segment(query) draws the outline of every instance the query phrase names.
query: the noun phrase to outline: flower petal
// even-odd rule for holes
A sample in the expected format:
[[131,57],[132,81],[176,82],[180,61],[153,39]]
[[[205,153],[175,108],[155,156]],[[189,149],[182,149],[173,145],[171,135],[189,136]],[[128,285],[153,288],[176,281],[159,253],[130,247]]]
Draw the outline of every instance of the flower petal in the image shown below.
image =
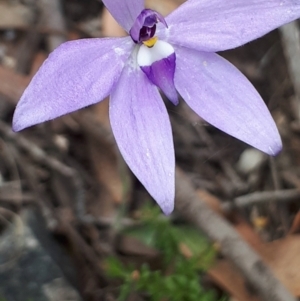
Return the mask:
[[171,127],[167,111],[157,89],[148,79],[136,64],[136,54],[128,66],[124,68],[123,72],[115,89],[111,94],[110,105],[110,119],[113,131],[120,151],[128,165],[137,177],[160,206],[165,214],[170,214],[174,207],[175,181],[175,163],[173,143]]
[[171,43],[201,51],[215,52],[237,47],[262,36],[274,29],[293,20],[300,18],[300,0],[249,0],[245,1],[239,0],[189,0],[177,9],[166,18],[168,28],[159,31],[159,36],[167,41]]
[[144,8],[144,0],[103,0],[103,2],[112,15],[121,26],[122,26],[128,33],[135,21],[138,16]]
[[121,73],[124,63],[130,54],[133,44],[130,38],[105,39],[90,39],[80,40],[64,43],[53,52],[40,68],[23,94],[15,110],[13,121],[13,130],[18,131],[30,126],[61,116],[87,106],[98,102],[108,96],[111,90]]
[[178,97],[177,92],[174,85],[174,75],[176,63],[176,58],[173,47],[165,41],[157,41],[154,46],[150,47],[144,46],[146,45],[141,45],[138,54],[137,59],[138,63],[142,70],[147,76],[150,81],[162,90],[167,97],[174,105],[178,105]]
[[280,151],[282,146],[280,137],[275,124],[265,104],[258,93],[245,76],[226,60],[216,54],[210,53],[201,53],[194,50],[179,47],[175,47],[177,59],[175,74],[175,86],[187,103],[197,114],[217,128],[271,155],[275,155]]
[[137,43],[139,43],[151,39],[154,35],[156,31],[156,25],[159,21],[167,27],[165,20],[162,15],[161,16],[158,12],[148,9],[144,9],[139,15],[136,19],[134,23],[129,32],[132,39]]

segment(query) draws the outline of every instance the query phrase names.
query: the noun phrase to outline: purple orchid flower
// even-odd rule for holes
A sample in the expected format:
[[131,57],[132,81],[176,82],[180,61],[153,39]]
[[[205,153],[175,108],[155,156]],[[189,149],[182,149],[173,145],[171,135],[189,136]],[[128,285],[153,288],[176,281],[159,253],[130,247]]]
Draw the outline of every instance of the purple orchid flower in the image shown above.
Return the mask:
[[129,33],[128,37],[120,38],[86,39],[64,43],[51,54],[34,77],[17,106],[13,121],[13,130],[18,131],[30,126],[52,119],[98,102],[110,95],[110,103],[109,112],[112,129],[119,148],[125,160],[134,173],[167,215],[174,208],[175,164],[172,134],[169,118],[163,101],[159,93],[159,88],[174,105],[178,104],[178,93],[182,96],[190,107],[206,121],[223,131],[271,155],[278,153],[282,149],[281,140],[275,124],[266,106],[258,93],[242,73],[227,61],[214,52],[235,48],[255,39],[280,26],[300,17],[300,0],[189,0],[165,18],[153,10],[144,9],[144,0],[103,0],[105,5],[121,26]]

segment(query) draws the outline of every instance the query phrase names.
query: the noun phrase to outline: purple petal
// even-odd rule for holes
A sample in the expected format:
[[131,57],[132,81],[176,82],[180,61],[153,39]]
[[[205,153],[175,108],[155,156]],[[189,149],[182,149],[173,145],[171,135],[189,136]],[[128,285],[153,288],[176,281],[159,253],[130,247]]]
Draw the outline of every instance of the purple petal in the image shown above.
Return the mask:
[[210,53],[201,53],[194,50],[179,47],[175,47],[175,50],[177,59],[175,75],[175,86],[187,103],[197,114],[217,128],[271,155],[275,155],[280,151],[282,146],[280,137],[275,124],[265,104],[258,93],[245,76],[226,60],[216,54]]
[[144,8],[144,0],[103,0],[103,2],[112,15],[121,26],[128,32],[134,23],[136,19],[141,12]]
[[139,50],[137,59],[138,63],[142,70],[147,76],[150,81],[162,90],[167,97],[174,105],[178,105],[178,97],[177,92],[174,85],[174,77],[176,62],[176,57],[174,52],[174,48],[166,42],[162,41],[157,41],[153,47],[148,47],[144,45],[141,45]]
[[181,6],[166,18],[169,28],[164,30],[159,31],[159,36],[167,41],[171,43],[201,51],[215,52],[237,47],[262,36],[274,29],[293,20],[300,18],[300,0],[249,0],[245,1],[241,0],[189,0]]
[[167,25],[163,16],[155,11],[148,9],[144,9],[139,15],[136,19],[133,25],[130,30],[130,35],[135,42],[138,43],[151,39],[154,35],[156,31],[156,24],[160,21],[166,27],[168,26]]
[[166,96],[174,105],[178,105],[178,96],[174,84],[175,63],[176,59],[175,54],[173,54],[168,57],[154,63],[150,66],[141,67],[142,70],[147,76],[150,81],[161,89]]
[[123,68],[124,63],[130,54],[131,50],[134,45],[130,38],[105,39],[90,39],[80,40],[64,43],[54,51],[44,63],[34,77],[22,96],[15,111],[13,121],[13,130],[19,131],[25,128],[63,115],[98,102],[108,96],[119,77]]
[[167,111],[156,87],[148,80],[146,76],[134,62],[125,67],[117,85],[111,96],[110,103],[110,118],[113,131],[120,151],[128,165],[137,177],[160,206],[165,214],[170,214],[174,207],[175,179],[175,163],[173,143],[171,127]]

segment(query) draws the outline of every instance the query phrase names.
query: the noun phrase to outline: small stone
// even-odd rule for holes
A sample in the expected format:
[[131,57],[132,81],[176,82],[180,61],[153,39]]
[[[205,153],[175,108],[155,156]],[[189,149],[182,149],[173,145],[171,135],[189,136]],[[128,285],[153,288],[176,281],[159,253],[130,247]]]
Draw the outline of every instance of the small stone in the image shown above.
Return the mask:
[[237,170],[246,175],[250,174],[252,172],[261,166],[263,162],[267,159],[267,155],[266,155],[260,151],[255,149],[246,149],[241,155],[238,162],[237,163]]
[[11,214],[16,216],[8,223],[1,233],[0,238],[0,299],[6,300],[23,301],[29,300],[38,301],[81,301],[79,294],[71,285],[63,273],[61,269],[53,259],[43,247],[40,242],[33,233],[27,221],[33,213],[29,211],[25,211],[20,217],[13,213]]

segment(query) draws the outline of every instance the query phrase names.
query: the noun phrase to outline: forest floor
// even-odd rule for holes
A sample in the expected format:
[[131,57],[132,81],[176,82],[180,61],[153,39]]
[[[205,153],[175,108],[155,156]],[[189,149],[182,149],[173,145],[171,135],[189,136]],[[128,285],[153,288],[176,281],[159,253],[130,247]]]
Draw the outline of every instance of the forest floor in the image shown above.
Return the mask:
[[[124,35],[99,0],[94,0],[13,0],[0,0],[0,251],[0,298],[9,301],[87,300],[234,300],[239,301],[278,300],[287,301],[278,296],[275,287],[285,287],[295,299],[300,298],[300,111],[295,78],[288,67],[297,63],[300,70],[300,52],[294,57],[289,56],[289,41],[280,29],[244,46],[220,54],[238,68],[254,85],[271,111],[283,141],[283,150],[277,157],[270,157],[211,126],[191,111],[182,99],[177,107],[166,101],[173,131],[177,167],[175,211],[170,217],[164,217],[147,192],[125,164],[114,141],[108,116],[108,99],[79,111],[16,133],[11,130],[12,118],[15,107],[27,85],[50,52],[67,40]],[[167,15],[185,0],[148,0],[145,5]]]

